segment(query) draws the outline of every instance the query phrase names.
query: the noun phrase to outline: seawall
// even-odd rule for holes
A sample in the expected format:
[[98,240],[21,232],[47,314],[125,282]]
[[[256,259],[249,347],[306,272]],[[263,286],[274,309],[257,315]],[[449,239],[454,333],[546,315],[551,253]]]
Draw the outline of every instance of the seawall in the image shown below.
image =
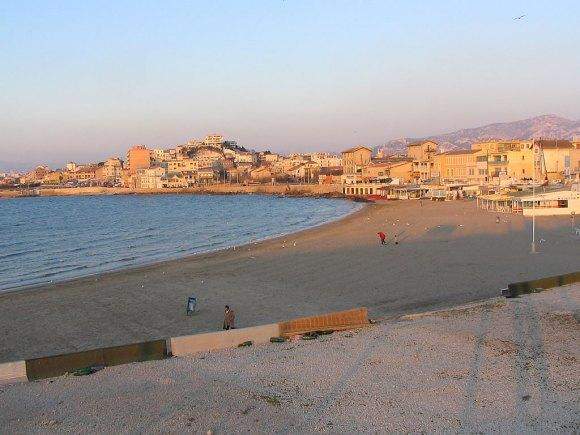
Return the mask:
[[[104,195],[161,194],[265,194],[275,195],[342,197],[341,185],[317,184],[255,184],[247,185],[222,183],[188,188],[141,189],[114,187],[90,187],[56,188],[45,187],[38,189],[39,196],[81,196]],[[21,191],[14,189],[0,191],[0,198],[16,198],[22,196]]]

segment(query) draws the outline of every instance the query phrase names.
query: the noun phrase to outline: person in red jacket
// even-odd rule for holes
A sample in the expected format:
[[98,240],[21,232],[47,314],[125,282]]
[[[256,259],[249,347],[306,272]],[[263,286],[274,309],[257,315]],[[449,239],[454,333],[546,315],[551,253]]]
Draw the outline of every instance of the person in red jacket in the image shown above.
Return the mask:
[[386,244],[386,237],[385,233],[381,232],[378,232],[377,234],[380,240],[382,246]]

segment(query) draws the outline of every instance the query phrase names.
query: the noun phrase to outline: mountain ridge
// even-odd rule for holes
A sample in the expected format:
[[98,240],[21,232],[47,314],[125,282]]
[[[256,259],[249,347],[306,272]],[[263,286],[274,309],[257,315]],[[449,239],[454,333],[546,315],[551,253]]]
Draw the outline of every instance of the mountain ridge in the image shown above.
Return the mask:
[[474,142],[493,139],[503,140],[516,139],[548,138],[571,139],[575,136],[580,136],[580,120],[575,121],[552,114],[548,114],[511,122],[503,122],[488,124],[480,127],[466,128],[447,133],[417,138],[405,137],[391,140],[382,145],[374,147],[375,153],[382,150],[385,155],[405,152],[407,144],[423,140],[432,140],[438,143],[442,151],[447,151],[457,149],[468,149]]

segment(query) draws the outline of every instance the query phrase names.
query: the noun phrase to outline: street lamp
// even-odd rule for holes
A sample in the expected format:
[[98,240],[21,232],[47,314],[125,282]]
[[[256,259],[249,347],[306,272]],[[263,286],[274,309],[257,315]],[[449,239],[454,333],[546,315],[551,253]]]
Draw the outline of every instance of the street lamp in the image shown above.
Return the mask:
[[532,145],[533,149],[533,173],[532,196],[532,234],[531,253],[536,253],[535,234],[535,204],[536,200],[535,195],[536,171],[536,161],[538,150],[535,140],[534,140]]

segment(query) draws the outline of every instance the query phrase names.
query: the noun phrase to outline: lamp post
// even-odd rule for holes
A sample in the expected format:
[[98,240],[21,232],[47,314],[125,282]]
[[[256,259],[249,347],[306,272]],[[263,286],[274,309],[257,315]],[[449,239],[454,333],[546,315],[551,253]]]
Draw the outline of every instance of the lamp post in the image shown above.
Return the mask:
[[534,139],[532,146],[533,148],[533,173],[532,196],[532,234],[531,253],[536,253],[535,234],[535,204],[536,200],[535,195],[536,171],[536,159],[537,149],[536,144]]

